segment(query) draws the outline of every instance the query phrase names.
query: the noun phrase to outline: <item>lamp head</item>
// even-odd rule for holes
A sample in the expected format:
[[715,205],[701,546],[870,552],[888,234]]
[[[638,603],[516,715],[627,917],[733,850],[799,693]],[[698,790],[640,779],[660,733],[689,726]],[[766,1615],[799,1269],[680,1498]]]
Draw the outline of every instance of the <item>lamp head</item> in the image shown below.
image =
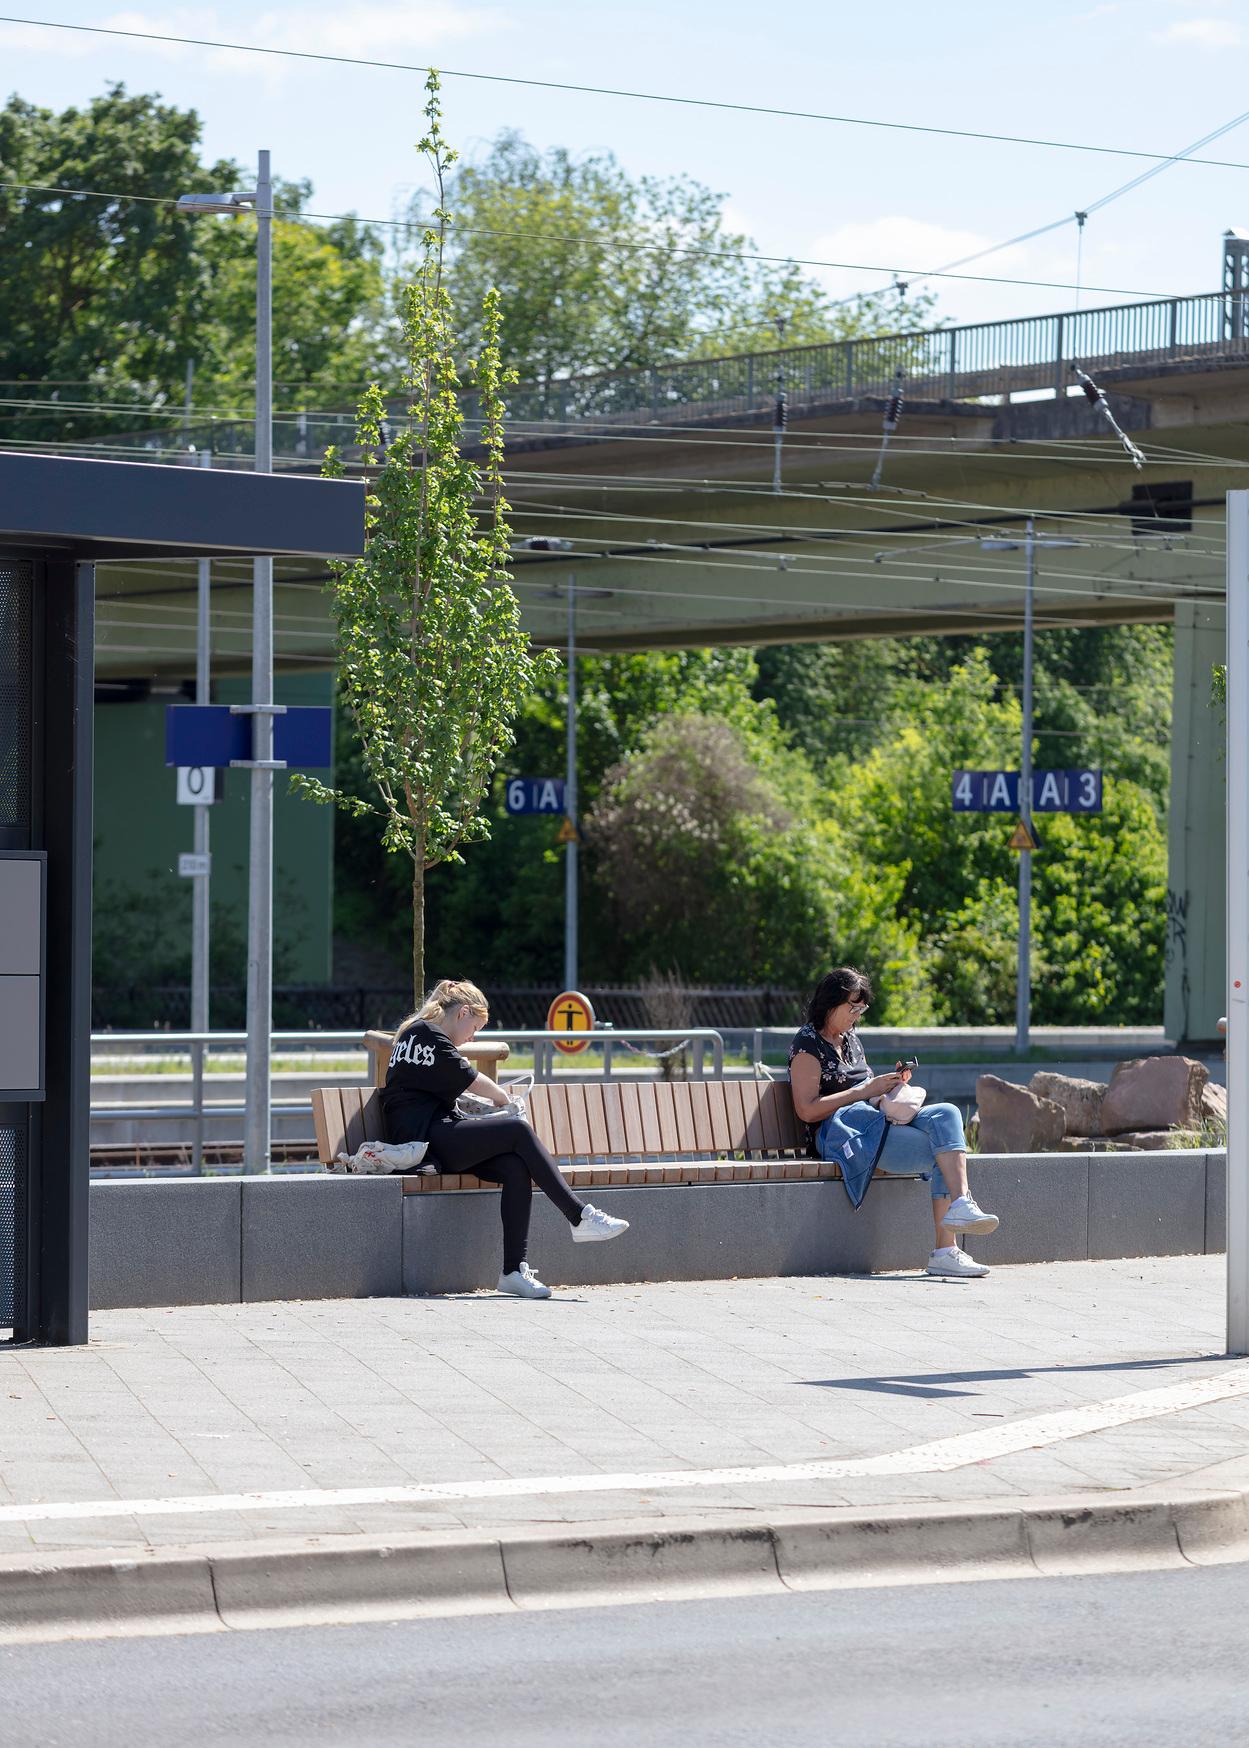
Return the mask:
[[187,216],[228,215],[237,216],[243,208],[254,205],[256,200],[255,192],[233,192],[229,193],[197,193],[185,194],[178,197],[175,210]]

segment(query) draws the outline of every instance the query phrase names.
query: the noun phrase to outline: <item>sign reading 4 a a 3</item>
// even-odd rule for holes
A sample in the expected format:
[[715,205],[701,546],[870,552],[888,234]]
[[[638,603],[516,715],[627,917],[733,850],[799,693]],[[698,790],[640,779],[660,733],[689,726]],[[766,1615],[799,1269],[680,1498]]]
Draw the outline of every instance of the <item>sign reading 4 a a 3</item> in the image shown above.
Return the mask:
[[[1032,777],[1031,813],[1101,813],[1103,800],[1103,774],[1098,768],[1034,770]],[[1020,774],[1015,771],[990,771],[958,770],[953,774],[953,811],[1020,813]]]

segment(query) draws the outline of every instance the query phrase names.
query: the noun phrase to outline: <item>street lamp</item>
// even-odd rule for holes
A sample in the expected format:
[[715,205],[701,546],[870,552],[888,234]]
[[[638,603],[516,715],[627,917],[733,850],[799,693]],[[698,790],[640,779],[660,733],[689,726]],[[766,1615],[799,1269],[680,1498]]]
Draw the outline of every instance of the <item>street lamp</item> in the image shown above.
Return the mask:
[[[273,758],[273,720],[276,709],[273,699],[273,559],[254,558],[252,703],[233,707],[234,712],[253,716],[252,759],[236,762],[251,770],[247,992],[247,1046],[244,1172],[253,1175],[270,1170],[271,1097],[273,773],[284,765]],[[273,198],[269,151],[260,152],[255,190],[182,195],[175,209],[191,217],[219,215],[238,216],[251,209],[257,220],[256,329],[254,467],[260,473],[272,473],[272,232]]]
[[[1032,772],[1035,558],[1037,548],[1075,547],[1083,544],[1075,539],[1036,537],[1034,518],[1028,517],[1023,542],[997,538],[983,538],[978,542],[983,551],[1002,552],[1025,551],[1026,569],[1019,811],[1028,836],[1032,841]],[[1026,1056],[1029,1050],[1031,975],[1031,849],[1019,850],[1019,915],[1015,1055]]]

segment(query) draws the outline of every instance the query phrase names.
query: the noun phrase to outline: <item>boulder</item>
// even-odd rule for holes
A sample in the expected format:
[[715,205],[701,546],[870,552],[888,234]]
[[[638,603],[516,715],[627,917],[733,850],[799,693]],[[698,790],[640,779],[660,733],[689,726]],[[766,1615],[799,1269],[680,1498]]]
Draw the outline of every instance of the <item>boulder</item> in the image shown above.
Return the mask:
[[1179,1056],[1167,1056],[1121,1062],[1114,1070],[1102,1104],[1101,1119],[1103,1133],[1114,1136],[1125,1133],[1170,1129],[1199,1130],[1202,1118],[1202,1094],[1210,1076],[1202,1063]]
[[1098,1137],[1102,1135],[1101,1108],[1107,1090],[1104,1083],[1042,1071],[1032,1077],[1029,1088],[1035,1095],[1058,1103],[1064,1111],[1067,1136],[1084,1137]]
[[1198,1147],[1200,1143],[1197,1133],[1180,1130],[1165,1129],[1122,1133],[1116,1137],[1116,1145],[1123,1150],[1148,1151]]
[[1064,1135],[1065,1119],[1062,1105],[990,1074],[978,1076],[976,1087],[981,1152],[989,1154],[1023,1153],[1056,1150]]
[[1226,1087],[1213,1082],[1208,1082],[1202,1091],[1202,1115],[1205,1122],[1226,1125],[1228,1120],[1228,1095]]

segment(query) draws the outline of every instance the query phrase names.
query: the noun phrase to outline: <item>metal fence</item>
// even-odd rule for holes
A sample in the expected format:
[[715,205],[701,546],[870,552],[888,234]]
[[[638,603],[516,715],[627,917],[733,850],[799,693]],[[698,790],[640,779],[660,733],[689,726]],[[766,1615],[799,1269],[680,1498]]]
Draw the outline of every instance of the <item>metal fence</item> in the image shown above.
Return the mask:
[[[655,993],[638,986],[601,986],[583,986],[599,1021],[624,1029],[659,1025],[741,1029],[800,1023],[809,992],[773,987],[664,989],[660,1009]],[[392,1027],[412,1008],[409,987],[310,986],[296,985],[274,987],[273,1027],[284,1032],[341,1032]],[[92,1031],[181,1031],[190,1028],[190,991],[187,985],[98,986],[93,993]],[[493,1030],[542,1027],[559,987],[552,985],[488,987]],[[228,1031],[245,1025],[245,991],[242,985],[214,986],[210,998],[214,1026]]]
[[[704,418],[744,415],[772,406],[778,366],[783,367],[790,407],[887,396],[900,368],[912,399],[968,400],[1031,391],[1067,392],[1072,361],[1102,375],[1120,368],[1207,361],[1228,363],[1249,356],[1249,324],[1243,298],[1232,292],[1219,292],[990,322],[680,361],[668,365],[517,384],[508,395],[507,425],[513,438],[523,437],[526,423],[574,431],[582,424],[692,423]],[[317,460],[331,443],[353,454],[355,415],[351,409],[332,412],[287,407],[276,414],[274,453],[288,460]],[[171,439],[168,428],[100,440],[156,457],[172,446],[209,447],[222,463],[251,461],[252,423],[242,419],[199,422]],[[405,416],[405,403],[396,397],[390,411],[396,422]],[[472,395],[463,400],[470,425],[478,418]]]

